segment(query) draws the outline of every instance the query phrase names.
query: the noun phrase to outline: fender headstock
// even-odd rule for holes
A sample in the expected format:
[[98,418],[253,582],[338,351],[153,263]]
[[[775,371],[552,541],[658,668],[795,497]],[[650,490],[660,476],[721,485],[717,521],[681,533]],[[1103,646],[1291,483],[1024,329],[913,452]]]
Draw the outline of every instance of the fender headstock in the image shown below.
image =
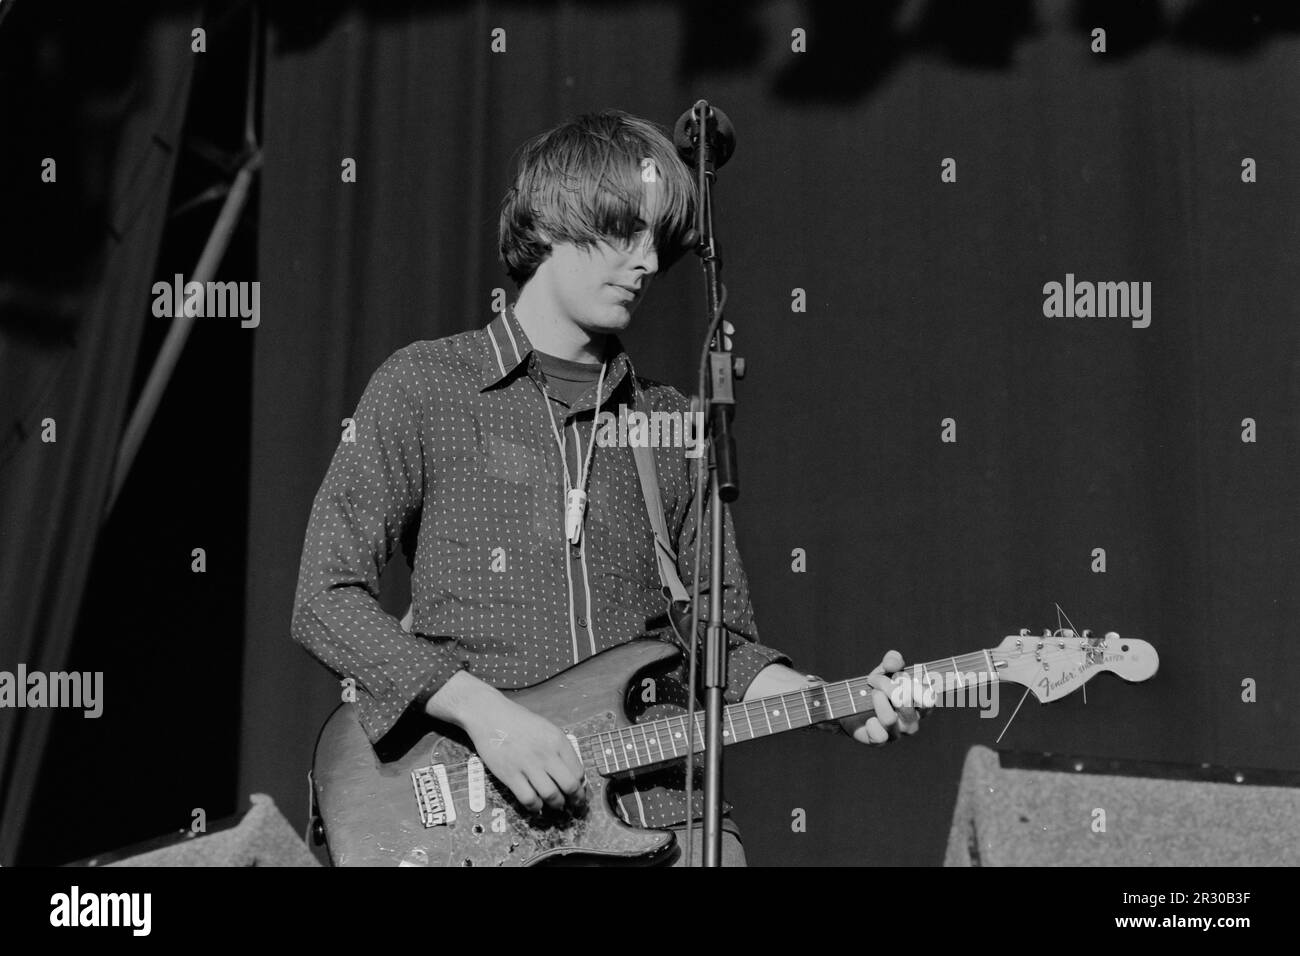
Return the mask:
[[1122,638],[1117,632],[1108,632],[1102,637],[1094,637],[1088,629],[1078,633],[1066,627],[1034,636],[1026,628],[1018,635],[1009,636],[990,652],[999,680],[1025,685],[1043,703],[1055,701],[1077,690],[1098,673],[1109,671],[1130,682],[1145,681],[1156,673],[1160,661],[1155,648],[1146,641]]

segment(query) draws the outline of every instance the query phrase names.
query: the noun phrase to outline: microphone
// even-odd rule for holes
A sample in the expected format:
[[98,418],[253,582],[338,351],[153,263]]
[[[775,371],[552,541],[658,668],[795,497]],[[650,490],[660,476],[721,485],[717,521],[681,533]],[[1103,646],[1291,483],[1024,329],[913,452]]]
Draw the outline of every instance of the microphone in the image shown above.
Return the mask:
[[704,155],[706,171],[711,172],[725,164],[735,150],[735,130],[730,120],[722,110],[709,106],[704,100],[700,100],[678,118],[674,128],[673,142],[681,159],[690,167],[695,167],[701,142],[699,126],[699,107],[705,107]]

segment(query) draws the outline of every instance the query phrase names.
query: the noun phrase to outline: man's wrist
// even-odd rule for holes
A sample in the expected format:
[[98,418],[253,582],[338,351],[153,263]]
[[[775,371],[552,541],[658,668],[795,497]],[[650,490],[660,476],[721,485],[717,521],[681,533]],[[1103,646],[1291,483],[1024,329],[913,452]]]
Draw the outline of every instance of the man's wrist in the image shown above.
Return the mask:
[[484,703],[489,696],[500,695],[500,691],[476,677],[467,670],[461,669],[452,675],[425,703],[425,711],[430,717],[450,723],[467,731],[474,715],[482,710]]

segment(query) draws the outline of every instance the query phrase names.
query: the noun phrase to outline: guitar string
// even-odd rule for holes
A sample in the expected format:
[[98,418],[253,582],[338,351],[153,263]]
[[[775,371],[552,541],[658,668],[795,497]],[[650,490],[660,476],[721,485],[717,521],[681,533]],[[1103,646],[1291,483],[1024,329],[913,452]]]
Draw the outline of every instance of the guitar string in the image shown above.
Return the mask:
[[[876,691],[866,678],[854,678],[847,681],[833,682],[770,697],[728,706],[727,720],[734,727],[739,716],[751,727],[747,737],[742,729],[734,735],[736,741],[747,740],[795,729],[832,719],[843,719],[859,712],[850,701],[868,687]],[[590,734],[578,739],[592,763],[615,764],[610,773],[619,773],[636,767],[619,767],[619,760],[605,760],[607,745],[616,742],[630,744],[637,766],[683,759],[685,754],[676,752],[678,745],[674,743],[687,722],[684,715],[675,715],[648,722]],[[808,722],[798,721],[798,727],[787,718],[785,727],[770,727],[767,734],[753,729],[753,716],[762,717],[760,724],[770,723],[766,713],[767,705],[779,700],[790,710],[786,698],[800,693],[800,703],[819,706],[824,695],[828,700],[832,716]],[[697,748],[703,748],[703,716],[696,716],[696,736]],[[666,734],[670,734],[669,742],[675,753],[669,754],[658,739]],[[454,764],[450,773],[469,773],[466,764]],[[985,664],[983,655],[964,655],[972,663]],[[837,718],[832,712],[846,707],[848,712]],[[979,682],[978,676],[976,680],[959,685],[960,690]],[[628,751],[626,746],[616,752],[622,754]],[[654,749],[660,749],[660,757],[655,756]],[[993,680],[984,680],[985,684],[993,684]],[[813,714],[809,707],[807,717]],[[638,732],[642,740],[636,739]]]
[[[627,771],[684,760],[687,754],[676,752],[678,745],[672,744],[673,752],[670,756],[657,741],[663,731],[686,726],[684,714],[640,724],[604,731],[578,738],[583,754],[584,771],[588,766],[602,776],[616,776]],[[735,720],[731,707],[741,707],[751,731],[747,737],[738,733],[731,737],[734,743],[808,726],[833,719],[844,719],[853,713],[837,718],[833,716],[796,726],[787,719],[785,728],[770,728],[768,734],[753,731],[752,723],[753,709],[758,708],[766,724],[766,707],[770,703],[799,693],[806,707],[812,692],[823,690],[832,711],[838,709],[835,700],[852,701],[854,689],[862,691],[864,685],[874,688],[865,677],[833,682],[729,706],[727,713],[734,729]],[[959,662],[984,665],[993,658],[992,652],[979,651],[905,668],[913,677],[930,672],[942,672],[950,666],[960,673]],[[469,769],[467,763],[456,763],[447,770],[449,789],[453,797],[469,794]],[[631,742],[633,760],[627,760],[628,767],[619,767],[620,760],[605,752],[607,744],[615,743],[615,738],[621,743]],[[697,754],[704,749],[702,714],[696,717]],[[1059,656],[1066,649],[1047,647],[1055,638],[1043,638],[1045,656]],[[978,675],[990,673],[985,669],[975,671],[976,680],[952,689],[964,689],[979,681]],[[484,772],[495,788],[500,783],[484,767]],[[993,677],[997,677],[996,664],[1009,663],[999,657],[994,663]],[[636,731],[641,731],[642,741],[636,742]],[[660,756],[655,758],[652,747],[660,750]],[[626,755],[626,746],[623,751],[615,750],[615,754]],[[1031,635],[1024,639],[1031,641],[1039,640]],[[990,685],[998,681],[986,680]]]
[[[753,701],[748,701],[729,706],[726,713],[729,723],[734,727],[737,714],[744,717],[751,730],[749,737],[733,736],[736,741],[754,739],[788,730],[799,729],[824,720],[848,718],[859,712],[850,702],[868,687],[876,690],[867,677],[859,677],[837,682],[830,682]],[[674,752],[671,757],[666,754],[658,738],[679,728],[685,728],[686,715],[675,715],[640,724],[636,724],[578,738],[580,746],[603,751],[596,758],[607,765],[611,761],[598,758],[611,756],[603,753],[606,744],[613,743],[616,735],[619,742],[625,744],[630,740],[637,767],[619,768],[617,759],[613,759],[614,767],[609,773],[618,773],[656,763],[671,762],[687,755]],[[852,712],[838,718],[832,717],[800,724],[797,729],[787,718],[785,728],[771,728],[767,710],[768,704],[780,699],[784,705],[786,698],[799,693],[801,702],[807,707],[812,693],[819,690],[823,691],[831,710],[836,710],[847,701]],[[959,684],[949,690],[964,690],[974,684],[980,686],[979,675],[988,673],[986,666],[992,658],[992,651],[978,651],[904,668],[914,678],[920,676],[924,682],[927,672],[934,676],[942,676],[950,666],[959,675],[963,672],[959,662],[979,666],[973,671],[976,675],[975,680]],[[756,714],[769,724],[769,734],[753,732],[753,718]],[[468,767],[464,764],[452,765],[449,775],[463,773],[468,776]],[[701,739],[704,732],[703,715],[696,715],[696,729]],[[993,678],[997,678],[997,663],[1006,663],[1000,659],[994,662]],[[655,759],[651,746],[660,749],[660,757]],[[639,745],[635,738],[637,730],[641,732],[642,740]],[[646,760],[642,761],[640,754],[644,746]],[[1053,649],[1048,653],[1056,654],[1064,649]],[[992,684],[997,680],[989,679],[981,683]],[[649,741],[646,736],[652,733],[655,739]],[[627,753],[626,747],[616,753]],[[738,712],[731,708],[744,708]]]
[[[740,742],[808,726],[815,723],[852,716],[849,712],[838,718],[832,713],[853,699],[852,689],[864,689],[862,685],[877,690],[864,678],[854,678],[846,681],[832,682],[736,705],[744,708],[744,715],[751,728],[749,737],[737,731],[732,742]],[[664,731],[686,726],[685,716],[656,719],[646,724],[632,725],[578,738],[584,753],[584,769],[589,767],[602,776],[614,776],[632,770],[685,759],[686,753],[677,753],[678,745],[670,743],[674,752],[670,754],[658,742]],[[824,690],[833,716],[805,723],[801,719],[796,725],[787,719],[785,728],[770,728],[767,734],[752,729],[752,716],[758,707],[766,724],[766,705],[799,693],[805,706],[818,690]],[[450,790],[453,797],[469,793],[469,769],[467,763],[456,763],[446,770]],[[606,753],[607,745],[614,743],[616,737],[618,742],[631,745],[632,760],[628,758],[626,748],[613,752],[622,756],[621,760]],[[696,716],[696,753],[704,749],[702,716]],[[982,652],[961,656],[973,663],[986,664]],[[734,729],[735,717],[729,712],[730,721]],[[921,665],[928,670],[937,670],[929,665]],[[638,743],[636,736],[639,730],[642,739]],[[661,750],[657,758],[653,749]],[[668,725],[656,730],[657,725]],[[988,679],[987,684],[996,682]]]
[[[687,720],[683,714],[587,735],[578,739],[592,764],[615,764],[609,773],[619,773],[656,763],[663,763],[685,758],[685,752],[675,753],[680,746],[672,743],[673,739],[680,739],[674,731],[685,730]],[[862,677],[848,681],[829,683],[743,703],[729,707],[743,707],[743,713],[728,711],[728,722],[735,728],[739,713],[752,728],[754,715],[761,718],[759,725],[770,724],[766,712],[767,706],[779,699],[790,709],[785,699],[799,693],[805,706],[815,697],[814,706],[820,705],[822,694],[814,692],[826,687],[831,711],[853,708],[850,702],[854,696],[849,687],[855,684],[870,686]],[[767,734],[755,729],[747,736],[741,730],[734,735],[735,741],[748,740],[805,727],[823,720],[812,720],[808,724],[798,717],[794,722],[786,720],[786,726],[771,727]],[[630,744],[637,766],[620,767],[618,759],[604,760],[606,747],[615,742]],[[703,749],[705,727],[702,714],[696,716],[697,751]],[[448,776],[468,774],[468,767],[461,762],[449,769]],[[658,742],[665,734],[669,735],[671,753]],[[614,752],[621,754],[628,752],[625,747]],[[660,750],[660,756],[655,756],[654,749]],[[823,719],[841,719],[831,716]],[[843,717],[853,716],[846,712]]]
[[[800,720],[798,728],[787,719],[785,728],[771,727],[767,711],[768,705],[779,700],[789,709],[786,698],[796,695],[805,707],[811,702],[813,706],[820,706],[822,696],[826,697],[832,712],[846,706],[851,711],[838,718],[833,716],[809,722],[816,723],[831,719],[844,719],[861,712],[850,702],[868,688],[877,691],[866,676],[828,683],[727,706],[727,720],[734,728],[737,717],[743,717],[751,727],[751,735],[743,738],[747,740],[809,726]],[[685,715],[676,715],[578,737],[579,743],[602,750],[604,745],[613,741],[599,738],[617,736],[621,742],[630,737],[637,756],[643,747],[648,758],[655,762],[669,761],[686,756],[682,754],[666,755],[658,742],[658,738],[679,728],[684,729],[687,721]],[[960,656],[969,663],[981,665],[976,675],[987,673],[983,651]],[[764,719],[760,722],[769,724],[769,734],[752,731],[753,719],[756,715]],[[702,738],[704,731],[703,715],[696,715],[696,734]],[[980,682],[978,675],[975,680],[959,685],[956,689],[964,689]],[[939,671],[937,662],[920,666],[929,671]],[[651,746],[661,749],[661,758],[655,760]],[[643,738],[640,744],[634,739],[638,731]],[[949,658],[944,663],[956,663],[957,658]],[[646,739],[648,734],[654,734],[656,738],[652,741]],[[634,767],[616,768],[613,772]],[[914,672],[916,666],[904,669]],[[994,680],[987,680],[982,683],[993,684]],[[737,740],[743,739],[737,734]]]

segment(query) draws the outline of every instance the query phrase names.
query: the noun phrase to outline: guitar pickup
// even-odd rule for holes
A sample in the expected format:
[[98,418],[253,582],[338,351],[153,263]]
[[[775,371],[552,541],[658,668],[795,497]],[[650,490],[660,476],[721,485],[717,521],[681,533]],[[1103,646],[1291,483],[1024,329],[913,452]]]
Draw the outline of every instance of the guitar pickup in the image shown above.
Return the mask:
[[455,808],[445,767],[440,765],[418,768],[411,772],[421,823],[426,828],[447,825],[455,822],[456,817]]
[[486,772],[481,759],[476,756],[471,756],[467,762],[467,776],[468,800],[471,813],[481,813],[486,808]]

